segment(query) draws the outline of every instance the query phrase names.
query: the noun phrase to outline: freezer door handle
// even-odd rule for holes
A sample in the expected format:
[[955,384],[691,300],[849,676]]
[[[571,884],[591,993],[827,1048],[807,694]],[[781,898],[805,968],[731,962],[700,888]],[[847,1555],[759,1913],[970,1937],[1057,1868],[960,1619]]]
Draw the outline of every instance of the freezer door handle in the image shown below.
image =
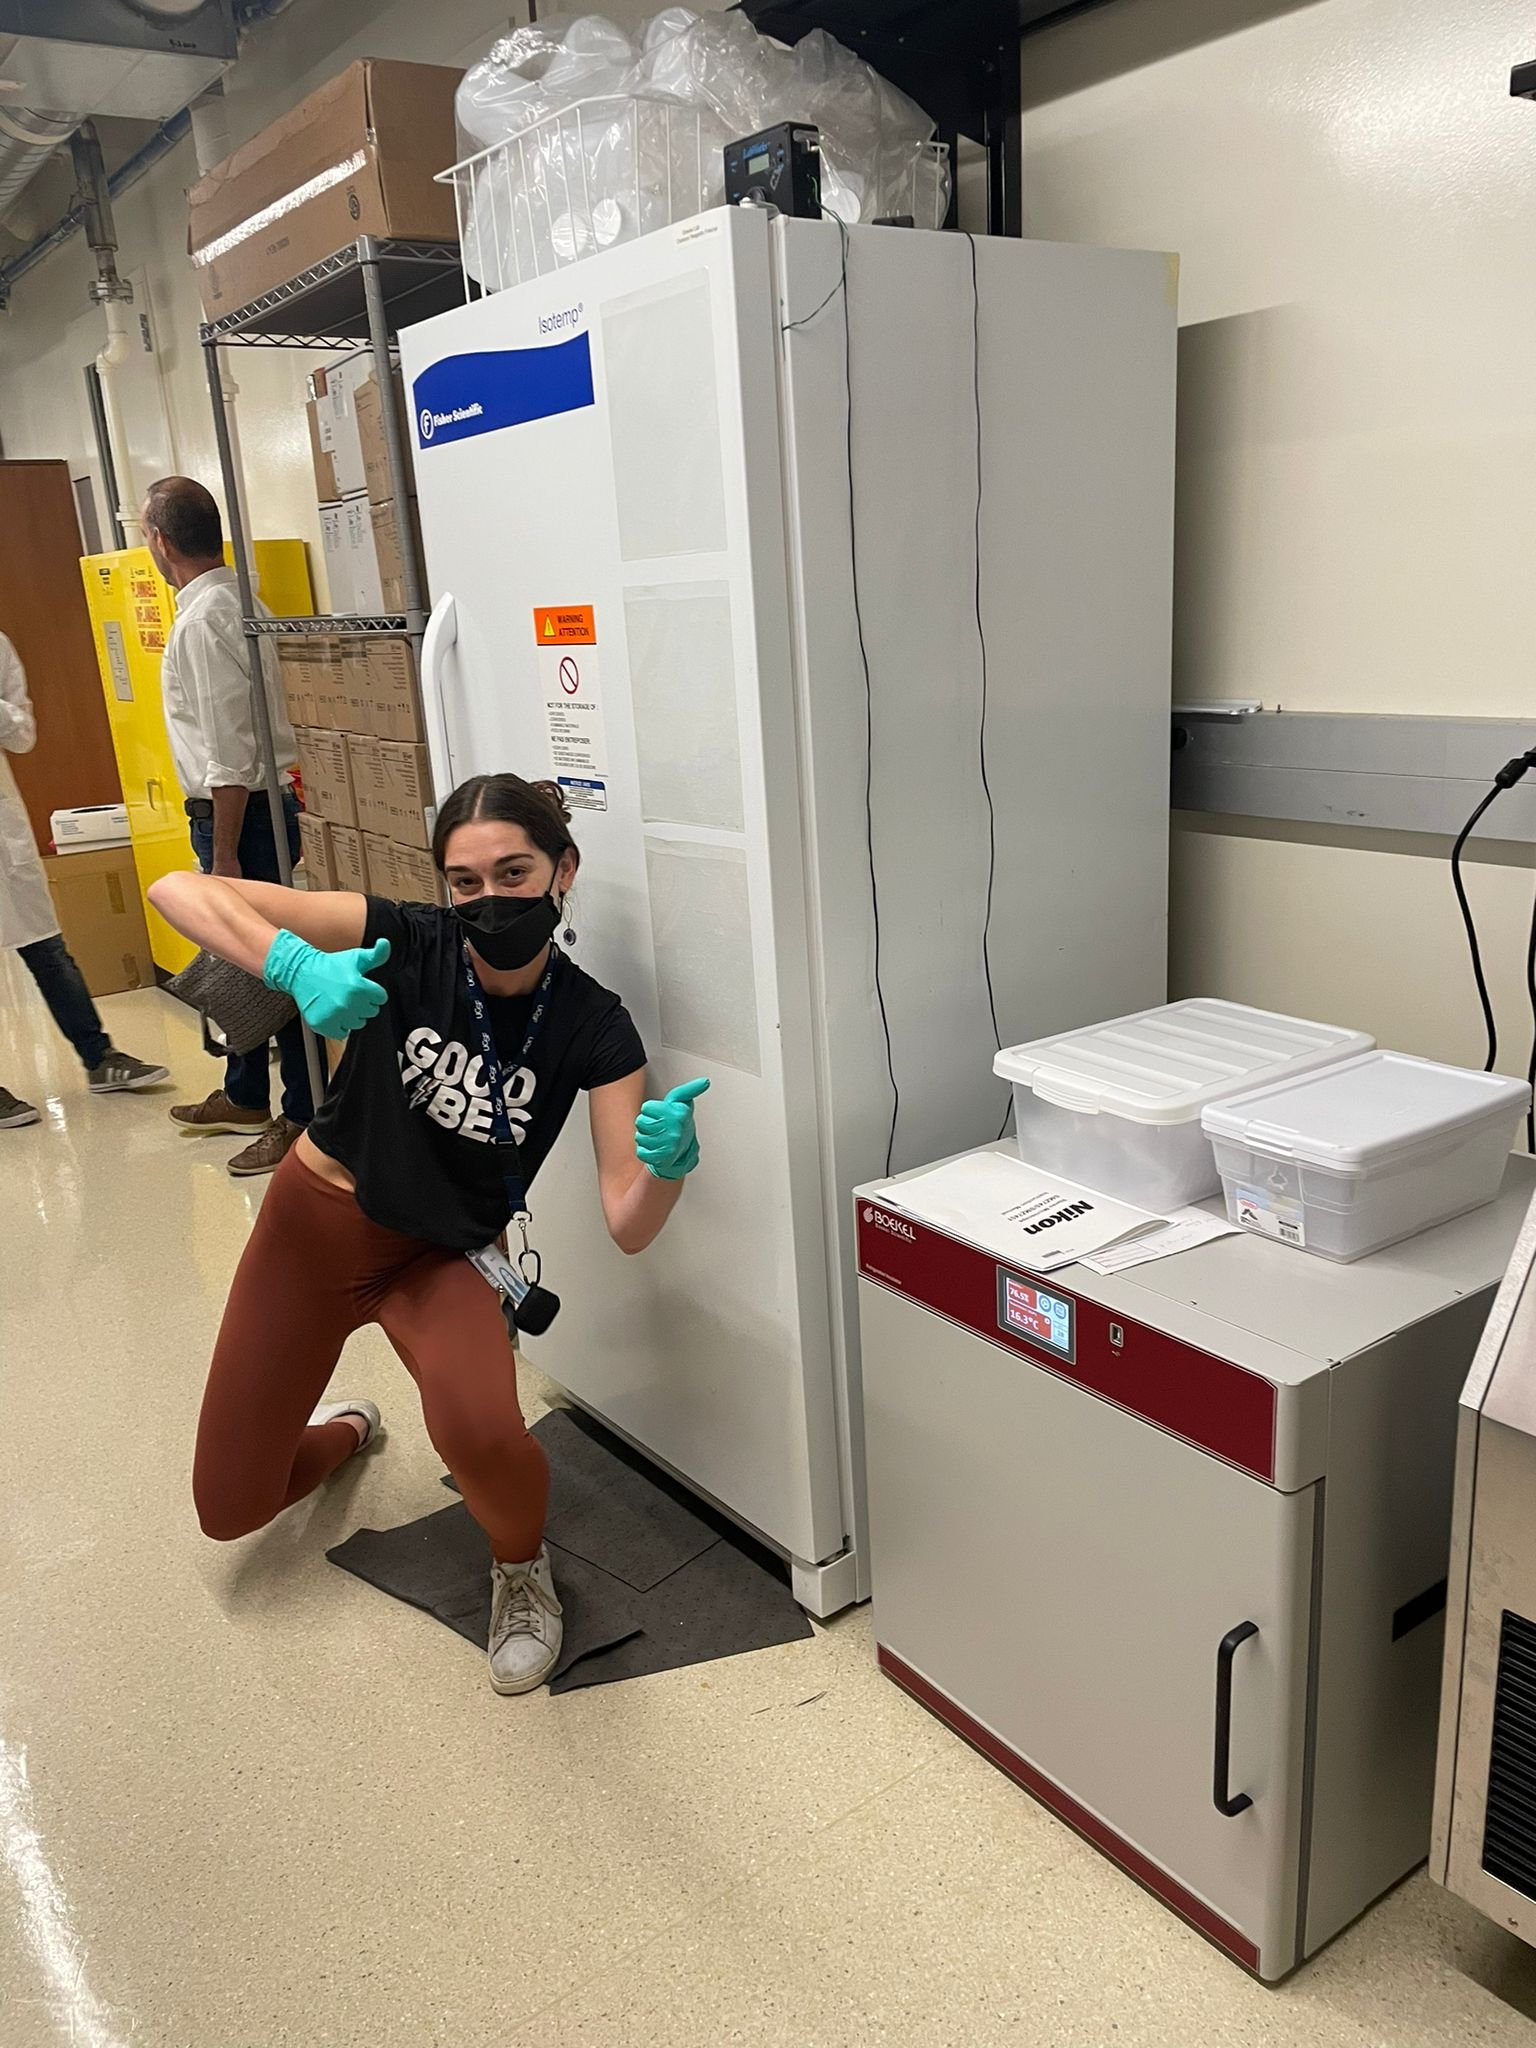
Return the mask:
[[443,691],[443,669],[448,651],[457,643],[457,616],[454,596],[445,590],[435,601],[426,626],[421,649],[421,686],[423,713],[433,786],[434,800],[427,817],[428,834],[435,828],[437,806],[451,791],[454,781],[449,752],[447,725]]
[[1259,1633],[1258,1625],[1250,1619],[1230,1629],[1218,1645],[1216,1667],[1213,1797],[1217,1811],[1227,1817],[1236,1817],[1252,1806],[1252,1798],[1246,1793],[1232,1795],[1229,1788],[1232,1697],[1232,1670],[1236,1653],[1242,1644]]

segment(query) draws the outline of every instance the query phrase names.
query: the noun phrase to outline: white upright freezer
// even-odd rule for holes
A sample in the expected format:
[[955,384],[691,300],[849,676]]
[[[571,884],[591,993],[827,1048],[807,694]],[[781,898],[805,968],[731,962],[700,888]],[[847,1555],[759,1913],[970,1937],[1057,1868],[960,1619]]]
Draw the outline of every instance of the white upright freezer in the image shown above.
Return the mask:
[[574,808],[583,862],[574,910],[579,960],[629,1003],[662,1088],[703,1073],[702,1167],[659,1243],[628,1261],[607,1242],[586,1146],[568,1134],[533,1191],[541,1250],[564,1310],[532,1355],[580,1402],[784,1554],[806,1607],[824,1614],[868,1593],[854,1267],[845,1198],[860,1179],[996,1135],[1009,1105],[990,1069],[999,1031],[1005,1044],[1160,1001],[1164,991],[1176,268],[1162,255],[797,221],[723,209],[405,330],[401,342],[433,611],[422,674],[438,790],[480,771],[559,777]]

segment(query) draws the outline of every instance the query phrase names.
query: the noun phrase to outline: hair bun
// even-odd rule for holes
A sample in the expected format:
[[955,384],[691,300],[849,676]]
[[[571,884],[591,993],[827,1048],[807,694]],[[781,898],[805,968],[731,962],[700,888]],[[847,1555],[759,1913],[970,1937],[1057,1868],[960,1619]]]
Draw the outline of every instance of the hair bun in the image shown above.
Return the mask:
[[529,786],[548,803],[563,825],[568,826],[572,823],[572,816],[567,804],[565,793],[557,782],[545,779],[532,782]]

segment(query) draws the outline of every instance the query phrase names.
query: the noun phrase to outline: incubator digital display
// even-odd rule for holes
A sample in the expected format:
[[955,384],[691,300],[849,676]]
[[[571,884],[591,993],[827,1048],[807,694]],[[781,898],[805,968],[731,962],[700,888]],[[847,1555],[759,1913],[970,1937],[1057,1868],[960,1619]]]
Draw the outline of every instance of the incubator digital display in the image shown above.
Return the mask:
[[1000,1268],[998,1278],[998,1319],[1001,1330],[1051,1350],[1070,1362],[1075,1358],[1075,1314],[1073,1301]]

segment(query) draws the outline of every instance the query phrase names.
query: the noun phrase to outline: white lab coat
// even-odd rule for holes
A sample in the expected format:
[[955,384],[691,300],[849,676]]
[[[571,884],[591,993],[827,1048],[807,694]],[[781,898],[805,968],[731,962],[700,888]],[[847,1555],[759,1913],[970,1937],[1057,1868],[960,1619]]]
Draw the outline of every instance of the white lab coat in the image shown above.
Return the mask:
[[23,666],[8,638],[0,632],[0,948],[17,948],[58,933],[59,925],[26,810],[16,784],[8,756],[30,752],[35,742],[36,729]]

